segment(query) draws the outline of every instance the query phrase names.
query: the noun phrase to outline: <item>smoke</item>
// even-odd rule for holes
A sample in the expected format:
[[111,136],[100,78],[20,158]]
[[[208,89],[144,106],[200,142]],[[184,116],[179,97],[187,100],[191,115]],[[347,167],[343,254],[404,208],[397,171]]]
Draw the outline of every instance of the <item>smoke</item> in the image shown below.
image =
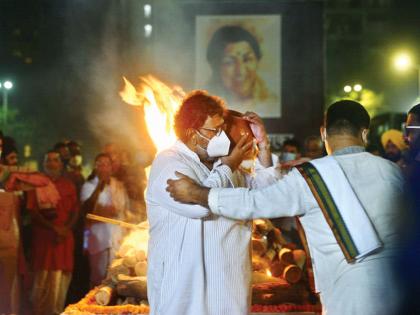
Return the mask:
[[[91,150],[99,150],[103,144],[111,142],[148,154],[153,154],[153,146],[145,127],[142,109],[134,108],[122,102],[119,93],[123,85],[122,76],[126,77],[136,85],[141,75],[152,74],[159,79],[170,84],[179,85],[186,91],[192,86],[194,65],[194,50],[191,35],[191,21],[186,20],[180,2],[167,0],[147,1],[128,0],[124,1],[68,1],[66,12],[65,50],[71,74],[79,92],[83,93],[82,104],[79,109],[88,128],[91,140],[86,141]],[[152,14],[150,18],[145,18],[143,7],[146,3],[152,5]],[[145,38],[144,27],[147,23],[153,26],[151,38]],[[71,86],[73,93],[76,87]]]

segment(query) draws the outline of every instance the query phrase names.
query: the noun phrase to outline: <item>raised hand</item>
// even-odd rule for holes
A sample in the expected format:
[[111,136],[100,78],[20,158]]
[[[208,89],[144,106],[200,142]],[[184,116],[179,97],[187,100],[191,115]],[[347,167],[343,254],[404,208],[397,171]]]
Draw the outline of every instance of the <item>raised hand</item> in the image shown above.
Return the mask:
[[232,151],[229,155],[221,158],[222,163],[228,165],[231,169],[233,171],[237,169],[246,156],[246,155],[251,148],[253,144],[253,142],[252,141],[246,142],[248,135],[246,134],[241,136],[241,138],[235,146]]
[[268,139],[264,124],[262,120],[256,113],[252,112],[246,112],[242,118],[248,121],[251,124],[249,124],[254,136],[259,144],[268,142]]

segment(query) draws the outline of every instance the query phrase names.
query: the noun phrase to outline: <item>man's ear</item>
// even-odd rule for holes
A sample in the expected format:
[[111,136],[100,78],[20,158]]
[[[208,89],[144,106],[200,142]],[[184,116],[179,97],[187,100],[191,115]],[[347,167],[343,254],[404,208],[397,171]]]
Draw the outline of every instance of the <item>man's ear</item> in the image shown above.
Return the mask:
[[362,132],[361,137],[362,135],[362,140],[367,146],[368,142],[368,139],[369,129],[363,129]]
[[322,142],[325,142],[327,137],[326,130],[327,129],[323,126],[321,126],[320,129],[320,134]]
[[195,131],[196,130],[192,128],[188,128],[186,132],[186,136],[188,140],[189,141],[190,141],[194,144],[198,143],[197,142],[197,136]]

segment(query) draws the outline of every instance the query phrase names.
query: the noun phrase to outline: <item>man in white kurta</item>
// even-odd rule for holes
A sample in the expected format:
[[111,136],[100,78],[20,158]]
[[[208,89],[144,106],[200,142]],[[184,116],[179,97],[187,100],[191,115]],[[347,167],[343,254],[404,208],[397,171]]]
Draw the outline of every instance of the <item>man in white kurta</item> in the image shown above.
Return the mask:
[[[128,206],[128,198],[123,184],[115,178],[111,176],[111,161],[110,157],[104,154],[100,154],[96,159],[95,164],[95,170],[98,175],[84,183],[81,190],[80,200],[84,206],[86,211],[96,214],[122,220],[124,220],[124,212]],[[88,230],[87,249],[89,254],[90,274],[90,283],[92,287],[99,285],[106,276],[108,267],[115,255],[115,251],[119,248],[122,235],[122,230],[119,226],[107,223],[90,221]],[[103,177],[107,177],[107,182],[102,189],[99,187]],[[103,175],[104,171],[99,168],[104,168],[104,166],[108,168],[107,175]],[[104,212],[103,209],[109,209],[113,209],[110,214],[110,211]],[[89,204],[88,200],[92,201]]]
[[[201,157],[182,141],[178,140],[174,146],[158,154],[151,168],[146,197],[147,211],[150,228],[150,235],[148,253],[148,296],[152,315],[243,315],[248,314],[250,303],[250,283],[251,277],[250,244],[252,228],[250,222],[243,220],[233,220],[217,215],[208,215],[208,209],[200,206],[182,204],[173,200],[165,189],[168,178],[176,178],[175,172],[185,173],[205,187],[235,187],[246,182],[243,176],[237,173],[233,175],[230,167],[218,160],[210,168],[204,164]],[[196,133],[212,129],[202,127]]]
[[[212,214],[221,215],[236,219],[269,218],[288,216],[299,216],[307,238],[314,269],[316,289],[320,294],[323,307],[323,313],[329,315],[374,315],[378,314],[385,315],[397,314],[399,298],[399,290],[392,266],[398,249],[398,234],[404,211],[403,194],[403,180],[398,166],[391,162],[365,152],[363,145],[369,123],[356,124],[357,135],[347,132],[347,124],[340,130],[340,122],[358,115],[351,111],[343,114],[341,110],[357,105],[340,103],[336,106],[332,105],[327,113],[326,131],[331,131],[326,138],[327,153],[332,154],[341,167],[356,195],[363,206],[383,244],[383,248],[355,263],[348,264],[318,204],[305,180],[298,170],[294,169],[286,176],[272,185],[262,189],[252,190],[244,188],[232,189],[196,187],[190,180],[184,178],[175,183],[171,181],[168,189],[177,200],[208,205]],[[335,122],[339,121],[337,129],[328,129],[328,114],[331,110]],[[181,191],[187,188],[190,192],[189,196],[183,196]]]
[[[397,165],[365,152],[360,148],[356,147],[348,154],[337,152],[335,158],[339,163],[373,223],[384,246],[382,250],[365,258],[361,263],[348,264],[333,235],[317,203],[304,179],[296,169],[275,184],[260,190],[236,189],[211,189],[208,200],[211,211],[216,214],[238,219],[269,218],[284,216],[299,216],[307,238],[314,269],[316,290],[321,293],[321,301],[328,315],[363,314],[393,314],[398,301],[398,285],[393,276],[392,266],[398,239],[398,224],[401,220],[403,180]],[[371,182],[376,179],[377,184]]]

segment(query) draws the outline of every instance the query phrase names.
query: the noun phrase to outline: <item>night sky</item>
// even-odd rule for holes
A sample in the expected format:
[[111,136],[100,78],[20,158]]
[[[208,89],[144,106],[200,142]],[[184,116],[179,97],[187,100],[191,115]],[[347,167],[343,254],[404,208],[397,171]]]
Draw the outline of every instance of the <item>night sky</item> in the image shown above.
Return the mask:
[[[14,82],[14,88],[9,94],[9,106],[11,113],[8,126],[1,125],[2,130],[16,138],[20,147],[27,143],[33,146],[34,155],[40,155],[58,141],[65,139],[74,139],[82,143],[85,154],[92,155],[101,144],[121,138],[120,127],[124,125],[136,126],[128,131],[135,139],[146,138],[139,143],[139,150],[150,150],[150,143],[141,124],[141,113],[126,106],[118,97],[118,91],[122,85],[122,74],[131,78],[154,69],[148,62],[140,64],[139,59],[147,53],[148,41],[132,32],[142,28],[141,7],[147,1],[51,0],[34,0],[28,1],[0,0],[0,80],[9,79]],[[390,67],[390,55],[400,47],[407,47],[420,61],[420,1],[389,1],[392,5],[386,10],[377,10],[369,15],[369,22],[375,26],[361,31],[363,40],[347,38],[336,40],[326,34],[326,94],[341,94],[341,86],[347,81],[357,80],[376,92],[384,94],[387,107],[400,112],[417,94],[416,74],[396,75]],[[119,110],[120,121],[107,124],[102,122],[108,117],[95,114],[112,110]],[[325,1],[325,9],[338,8],[350,1]],[[212,1],[219,6],[223,6],[223,1]],[[135,13],[133,8],[138,8],[138,17]],[[165,1],[152,1],[152,4]],[[357,5],[361,1],[352,1]]]

